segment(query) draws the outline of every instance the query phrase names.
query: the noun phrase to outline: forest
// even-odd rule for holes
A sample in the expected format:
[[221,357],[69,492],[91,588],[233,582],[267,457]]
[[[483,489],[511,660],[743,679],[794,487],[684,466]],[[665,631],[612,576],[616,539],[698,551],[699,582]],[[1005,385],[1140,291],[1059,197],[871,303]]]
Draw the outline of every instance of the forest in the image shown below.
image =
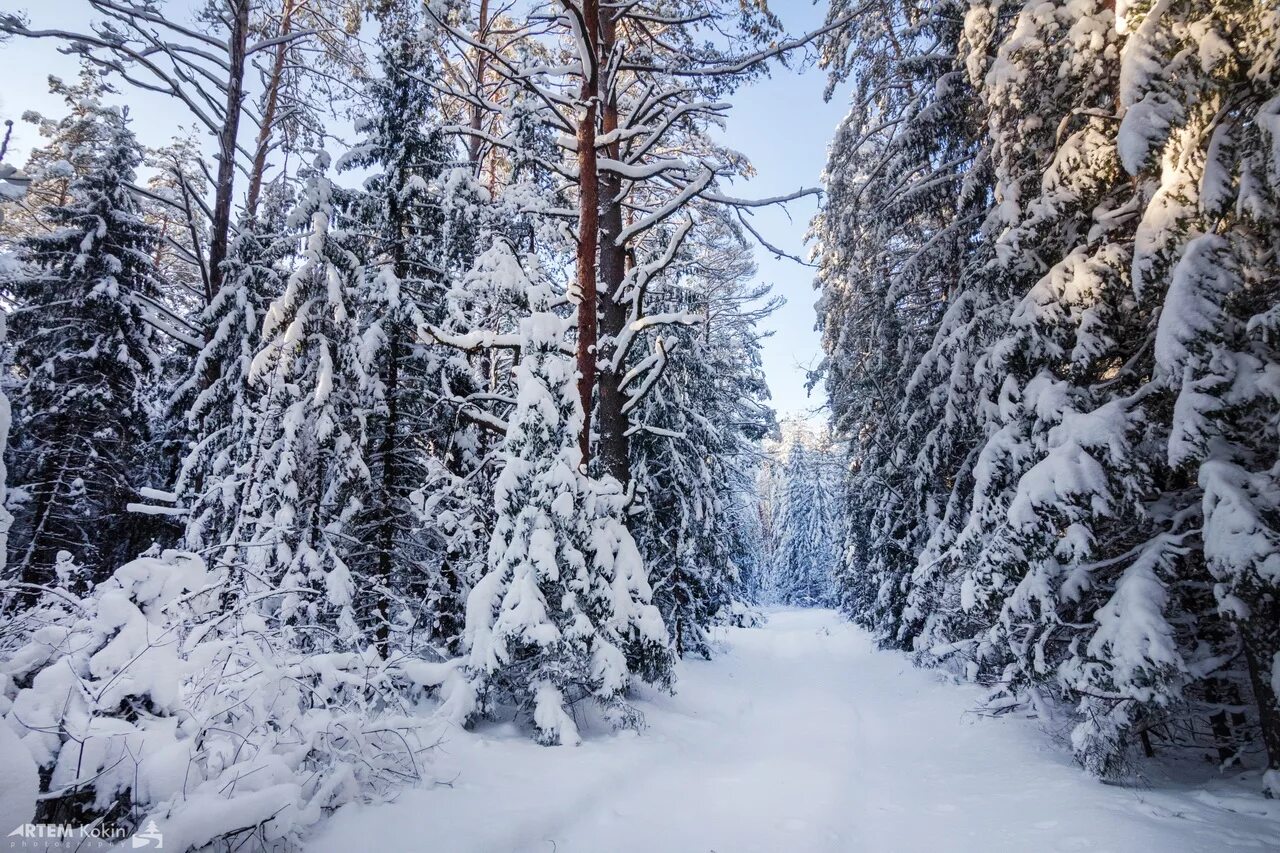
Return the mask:
[[[1280,843],[1280,4],[1264,0],[821,0],[804,28],[784,0],[497,0],[62,0],[0,14],[0,59],[12,79],[0,102],[0,830],[37,849],[60,849],[72,831],[105,849],[231,850],[1027,850],[1072,810],[1102,815],[1075,849],[1209,850]],[[776,195],[753,192],[756,166],[735,147],[732,118],[754,85],[784,75],[819,76],[845,117],[830,129],[821,180]],[[926,773],[957,780],[992,749],[1009,765],[971,792],[1006,811],[961,840],[952,802],[915,826],[888,825],[878,811],[925,808],[881,740],[910,743]],[[816,409],[776,412],[765,357],[786,300],[808,304],[823,357],[802,371]],[[597,828],[594,787],[666,819]],[[816,205],[803,256],[760,223]],[[762,257],[787,262],[798,287],[765,280]],[[46,86],[58,112],[26,109],[29,81]],[[1157,798],[1138,815],[1112,806],[1131,790]],[[737,794],[730,812],[697,805],[708,789]],[[932,738],[973,713],[984,732]],[[1043,815],[1018,803],[1030,791],[1059,801]],[[18,66],[40,54],[75,76]],[[1002,821],[1021,828],[998,843],[978,841]],[[1072,766],[1016,751],[1032,741]]]

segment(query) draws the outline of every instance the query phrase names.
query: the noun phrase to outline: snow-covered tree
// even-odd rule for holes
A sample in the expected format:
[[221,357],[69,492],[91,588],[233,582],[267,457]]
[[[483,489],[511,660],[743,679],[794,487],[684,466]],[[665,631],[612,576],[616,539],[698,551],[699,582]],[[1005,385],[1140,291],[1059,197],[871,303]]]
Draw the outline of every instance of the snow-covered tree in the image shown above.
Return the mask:
[[651,288],[649,310],[656,314],[688,317],[691,323],[659,327],[653,343],[632,376],[641,379],[644,361],[656,357],[665,360],[659,379],[628,413],[636,427],[630,443],[637,501],[629,523],[651,573],[655,603],[662,613],[679,654],[710,655],[710,626],[749,593],[743,577],[755,568],[761,544],[752,525],[754,480],[761,452],[760,441],[773,426],[773,415],[766,403],[768,391],[760,368],[760,322],[778,305],[766,288],[749,282],[757,270],[747,247],[726,230],[708,230],[707,237],[690,240],[685,258],[673,268],[674,274]]
[[370,385],[353,297],[366,271],[334,225],[333,185],[326,175],[329,157],[318,155],[288,226],[305,230],[300,262],[262,320],[260,347],[249,366],[248,379],[259,387],[256,435],[245,470],[248,480],[240,505],[241,555],[247,593],[274,592],[275,616],[296,629],[303,644],[356,643],[360,634],[355,617],[356,582],[348,565],[354,545],[348,527],[367,499],[370,472],[363,457]]
[[420,775],[430,718],[407,715],[408,702],[418,684],[437,677],[421,660],[391,669],[362,654],[311,654],[286,641],[286,631],[263,622],[252,601],[230,602],[219,592],[225,576],[192,553],[152,549],[84,592],[64,583],[0,626],[0,646],[7,651],[0,672],[0,723],[6,735],[6,768],[29,766],[40,795],[34,821],[128,832],[155,826],[172,849],[294,848],[334,809],[358,799],[375,798]]
[[14,268],[5,283],[15,302],[9,318],[14,377],[12,397],[16,423],[8,451],[16,521],[10,537],[10,569],[31,584],[51,581],[60,552],[67,551],[96,577],[103,577],[118,557],[144,546],[139,528],[124,511],[146,485],[136,478],[149,430],[147,402],[160,363],[144,313],[145,300],[155,294],[152,261],[156,232],[143,221],[129,187],[141,155],[123,113],[101,106],[94,114],[100,125],[84,175],[71,182],[68,201],[45,212],[55,230],[28,235],[22,240]]
[[[8,472],[6,463],[12,420],[12,407],[4,386],[0,383],[0,576],[7,577],[8,538],[14,517],[8,508]],[[2,225],[5,211],[3,203],[21,200],[28,190],[28,183],[17,169],[4,162],[7,147],[0,142],[0,225]],[[19,270],[18,261],[7,251],[0,249],[0,282]],[[0,327],[0,366],[6,366],[9,356],[7,318]]]
[[105,126],[101,118],[103,100],[115,91],[89,63],[84,63],[74,83],[50,75],[48,86],[50,94],[61,97],[67,108],[67,114],[55,120],[34,111],[23,114],[22,120],[33,125],[45,142],[30,151],[23,172],[29,181],[22,196],[9,199],[8,210],[0,229],[0,240],[12,246],[24,235],[48,228],[53,224],[46,220],[47,211],[66,204],[71,200],[71,185],[75,179],[87,174],[102,143]]
[[[966,3],[882,2],[833,33],[824,46],[824,60],[835,81],[854,78],[853,106],[832,142],[826,174],[829,201],[814,223],[820,289],[818,316],[826,353],[823,365],[836,433],[850,439],[851,469],[846,568],[839,574],[846,607],[890,645],[910,645],[902,633],[907,587],[917,554],[948,507],[947,481],[959,480],[974,430],[964,383],[972,374],[982,303],[960,289],[962,273],[971,260],[984,209],[990,170],[980,142],[980,119],[968,105],[972,89],[960,58],[962,42],[977,37],[962,25]],[[851,3],[834,2],[827,17],[833,21],[852,10]]]
[[207,338],[190,364],[185,379],[172,391],[168,409],[181,420],[179,431],[190,439],[179,469],[175,489],[179,504],[189,510],[185,534],[186,546],[196,552],[209,550],[212,562],[235,561],[241,509],[251,478],[252,453],[259,439],[260,387],[250,381],[250,366],[258,350],[263,320],[272,300],[283,290],[294,245],[287,227],[282,185],[278,185],[255,219],[242,221],[228,260],[221,289],[199,314]]
[[357,560],[377,591],[365,620],[374,623],[378,644],[386,646],[397,611],[412,613],[408,625],[424,625],[448,647],[457,635],[469,578],[457,578],[449,549],[431,522],[414,509],[431,495],[433,462],[445,460],[459,426],[442,415],[455,388],[469,377],[456,375],[458,362],[440,347],[428,348],[418,343],[418,329],[444,319],[447,277],[465,267],[471,247],[468,233],[453,234],[444,195],[452,142],[441,133],[430,86],[429,33],[400,29],[385,31],[389,42],[382,54],[382,76],[370,83],[369,114],[361,123],[362,138],[343,160],[343,167],[373,169],[350,211],[373,238],[365,250],[371,268],[359,292],[364,357],[368,364],[372,395],[364,453],[371,472],[371,490],[351,532],[370,547]]
[[635,673],[650,681],[665,682],[671,665],[667,633],[657,609],[650,603],[651,592],[643,561],[623,520],[625,495],[617,481],[592,479],[585,476],[577,431],[583,415],[576,389],[576,373],[566,338],[573,322],[557,311],[555,295],[531,256],[520,256],[500,240],[478,260],[508,288],[525,293],[529,310],[516,335],[521,357],[515,369],[516,402],[503,443],[503,466],[496,485],[497,518],[489,545],[488,571],[469,595],[466,632],[467,659],[484,711],[506,700],[531,710],[540,742],[577,744],[579,733],[570,711],[572,704],[587,697],[610,706],[619,700]]
[[[1257,726],[1275,772],[1274,614],[1266,561],[1275,549],[1275,433],[1274,349],[1275,283],[1267,261],[1277,225],[1274,159],[1275,10],[1252,4],[886,4],[833,35],[826,54],[835,72],[857,71],[854,108],[833,145],[828,177],[832,200],[817,223],[827,379],[838,431],[850,440],[849,545],[841,575],[847,609],[894,644],[917,650],[923,660],[964,659],[968,675],[995,685],[1002,703],[1015,699],[1074,705],[1073,744],[1082,763],[1101,775],[1123,774],[1138,746],[1150,754],[1162,740],[1187,743],[1205,722],[1228,760]],[[1253,720],[1225,713],[1251,699],[1258,712]]]
[[770,526],[764,591],[767,597],[779,603],[798,606],[829,606],[835,597],[835,571],[840,561],[840,544],[844,518],[842,462],[840,453],[825,428],[817,428],[801,420],[791,420],[782,425],[782,440],[770,448],[770,456],[763,477],[767,484]]

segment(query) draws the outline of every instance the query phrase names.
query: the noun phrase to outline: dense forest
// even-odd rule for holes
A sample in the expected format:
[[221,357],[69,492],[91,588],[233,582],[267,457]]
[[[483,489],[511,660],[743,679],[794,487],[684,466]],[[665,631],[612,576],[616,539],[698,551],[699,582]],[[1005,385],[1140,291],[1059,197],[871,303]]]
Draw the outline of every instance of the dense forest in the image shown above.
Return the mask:
[[[1214,751],[1224,766],[1263,753],[1268,793],[1280,797],[1280,269],[1280,9],[1268,3],[1074,1],[1063,3],[876,3],[886,14],[860,17],[826,46],[829,68],[854,80],[853,108],[831,143],[827,206],[814,225],[821,291],[818,308],[835,432],[850,439],[847,546],[839,572],[843,607],[889,645],[914,651],[924,663],[950,662],[993,689],[993,707],[1033,702],[1068,725],[1075,755],[1092,771],[1107,778],[1157,750]],[[833,17],[858,5],[835,2]]]
[[[590,730],[645,728],[642,697],[677,690],[683,659],[714,659],[724,630],[758,627],[771,606],[839,609],[886,647],[983,687],[985,714],[1030,713],[1063,737],[1089,775],[1124,782],[1151,759],[1258,769],[1265,795],[1280,795],[1280,6],[1253,0],[1071,0],[1067,2],[832,0],[818,29],[791,33],[763,0],[430,0],[424,3],[363,0],[79,0],[77,18],[0,11],[0,46],[34,39],[77,59],[79,76],[48,81],[64,110],[11,117],[40,138],[19,161],[0,140],[0,447],[0,746],[11,821],[163,832],[166,849],[288,849],[302,845],[335,810],[427,782],[443,719],[457,730],[509,722],[541,745],[579,745]],[[812,66],[851,107],[831,140],[823,185],[765,198],[749,194],[753,165],[722,138],[736,92],[769,73]],[[809,378],[826,389],[829,423],[776,418],[760,354],[778,298],[758,277],[756,251],[783,256],[752,215],[820,197],[810,243],[824,359]]]
[[[7,362],[5,708],[40,772],[39,822],[64,824],[164,812],[170,844],[230,843],[289,806],[268,832],[287,842],[342,802],[415,778],[423,750],[413,709],[429,695],[459,722],[524,708],[541,743],[577,743],[572,706],[592,698],[621,725],[637,724],[624,697],[633,680],[669,686],[675,655],[707,654],[710,625],[746,612],[741,578],[760,550],[752,491],[763,437],[776,427],[759,363],[760,322],[776,305],[752,275],[750,210],[788,200],[734,198],[726,184],[750,165],[710,136],[728,106],[722,97],[815,38],[785,39],[766,9],[633,7],[454,4],[359,6],[325,0],[213,0],[187,24],[142,1],[91,0],[87,29],[48,31],[6,12],[0,26],[11,38],[51,38],[82,59],[78,79],[50,81],[67,106],[64,116],[28,115],[44,139],[21,170],[6,166],[4,234]],[[156,94],[198,131],[148,149],[135,138],[129,100]],[[201,814],[216,799],[228,823],[207,825]],[[272,784],[231,786],[250,773]]]

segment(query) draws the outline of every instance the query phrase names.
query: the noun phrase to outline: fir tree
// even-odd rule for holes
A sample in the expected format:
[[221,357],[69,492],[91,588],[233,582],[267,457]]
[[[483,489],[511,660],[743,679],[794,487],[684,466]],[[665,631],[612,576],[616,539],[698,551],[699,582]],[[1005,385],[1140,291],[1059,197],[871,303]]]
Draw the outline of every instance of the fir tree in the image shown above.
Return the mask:
[[565,337],[572,323],[555,311],[552,292],[534,268],[534,257],[518,258],[506,243],[498,242],[481,259],[510,286],[526,292],[530,312],[519,328],[520,362],[516,369],[517,399],[503,446],[504,464],[496,487],[497,518],[489,545],[488,572],[469,595],[467,618],[468,665],[483,701],[482,711],[506,699],[531,710],[540,742],[574,744],[580,739],[568,705],[586,697],[611,706],[623,695],[634,671],[650,681],[666,681],[670,667],[667,633],[659,613],[650,602],[650,588],[641,557],[621,517],[626,498],[616,481],[597,481],[585,477],[576,429],[583,417]]
[[472,477],[478,460],[466,451],[466,442],[478,440],[474,428],[447,415],[458,400],[476,392],[479,386],[470,364],[446,347],[421,344],[418,331],[446,320],[449,277],[465,270],[473,259],[475,234],[488,225],[482,209],[466,204],[471,182],[451,167],[452,146],[442,132],[428,79],[432,65],[426,32],[392,30],[382,58],[382,76],[371,83],[369,113],[360,126],[363,137],[339,165],[375,170],[350,206],[373,238],[366,251],[376,271],[366,277],[360,292],[364,357],[369,363],[372,397],[364,455],[370,467],[372,489],[352,532],[370,546],[358,561],[378,592],[365,619],[376,625],[376,641],[385,648],[394,622],[429,629],[424,635],[456,653],[478,548],[458,536],[459,518],[469,497],[483,496],[484,478]]
[[769,525],[769,538],[765,552],[763,594],[777,603],[803,607],[828,606],[834,603],[836,570],[839,564],[844,512],[841,456],[826,430],[797,419],[782,424],[781,441],[772,444],[762,478]]
[[[842,576],[851,613],[929,661],[963,652],[968,676],[995,684],[999,700],[1074,705],[1076,757],[1102,777],[1125,774],[1139,746],[1150,755],[1161,738],[1184,742],[1198,719],[1207,719],[1221,756],[1231,761],[1255,722],[1222,710],[1252,700],[1272,769],[1266,785],[1274,793],[1277,717],[1271,673],[1276,633],[1266,561],[1276,548],[1275,453],[1257,437],[1274,433],[1276,394],[1261,376],[1274,367],[1275,286],[1266,263],[1277,210],[1265,112],[1274,92],[1275,10],[1204,2],[1181,6],[1087,3],[970,4],[950,49],[928,53],[953,69],[899,89],[909,99],[883,123],[884,95],[857,100],[846,126],[880,128],[836,142],[831,164],[832,203],[817,224],[823,255],[821,316],[828,349],[828,385],[840,430],[851,438],[850,548]],[[903,46],[918,47],[958,19],[915,13],[913,4],[888,4],[880,22],[871,16],[835,37],[832,57],[852,56],[858,68],[893,68]],[[941,198],[919,208],[946,229],[900,233],[880,245],[908,248],[907,263],[857,264],[862,240],[896,208],[865,199],[916,200],[949,186],[963,186],[958,207]],[[938,177],[914,194],[897,163],[898,150],[910,151]],[[916,125],[949,115],[971,117],[898,149]],[[944,256],[948,245],[962,251],[937,280],[920,279],[921,262]],[[963,185],[941,180],[958,150],[975,156]],[[975,227],[937,213],[968,210]],[[928,63],[903,66],[918,76]]]
[[217,558],[234,564],[241,508],[251,476],[252,452],[259,439],[260,388],[249,379],[251,362],[258,350],[263,319],[273,299],[284,289],[288,262],[294,248],[286,223],[284,185],[274,183],[268,192],[268,201],[255,219],[242,221],[232,246],[222,288],[200,314],[207,339],[189,367],[186,378],[172,392],[168,408],[181,422],[178,428],[190,438],[180,466],[175,489],[179,502],[190,510],[185,533],[186,546],[194,551],[210,550]]
[[143,305],[156,292],[151,260],[156,234],[143,220],[129,187],[141,156],[124,114],[104,107],[95,113],[99,127],[85,175],[71,182],[69,201],[46,211],[56,230],[28,236],[21,242],[18,271],[7,283],[16,303],[10,319],[16,381],[13,394],[15,428],[10,447],[10,467],[17,490],[16,521],[10,540],[10,568],[32,584],[50,581],[60,551],[68,551],[96,577],[103,577],[121,557],[144,547],[138,526],[126,513],[126,506],[147,483],[137,481],[139,456],[149,433],[147,398],[159,364]]
[[297,630],[302,645],[357,644],[362,637],[355,616],[356,580],[349,565],[354,544],[348,528],[368,497],[369,473],[363,455],[369,386],[358,323],[350,306],[365,270],[334,228],[333,187],[326,175],[328,157],[319,154],[289,220],[289,228],[306,228],[301,261],[263,318],[260,347],[249,366],[248,379],[259,387],[255,434],[244,469],[249,474],[236,525],[243,533],[241,559],[247,579],[245,593],[275,592],[273,615]]
[[[834,83],[854,76],[853,108],[833,139],[827,169],[828,204],[814,222],[821,294],[817,308],[826,356],[823,365],[836,433],[850,439],[851,467],[846,565],[839,575],[845,607],[889,645],[908,648],[907,578],[916,570],[916,557],[948,508],[947,482],[961,482],[975,430],[963,383],[972,373],[981,304],[959,290],[982,220],[990,173],[980,141],[980,117],[969,105],[972,89],[961,55],[961,42],[974,37],[962,24],[962,3],[885,2],[838,29],[823,50]],[[831,21],[850,10],[848,3],[834,2],[828,16]],[[958,387],[940,391],[936,383],[955,377]]]
[[750,521],[755,507],[750,501],[760,454],[759,442],[774,425],[760,364],[760,333],[756,325],[776,308],[779,300],[768,298],[768,288],[749,283],[756,270],[747,250],[729,231],[714,231],[693,242],[678,272],[652,288],[649,309],[659,315],[696,317],[697,323],[661,327],[648,351],[636,346],[635,365],[657,357],[666,359],[660,378],[630,411],[636,429],[630,443],[637,500],[628,521],[651,573],[654,597],[679,654],[711,655],[709,628],[739,601],[750,596],[748,581],[761,544]]

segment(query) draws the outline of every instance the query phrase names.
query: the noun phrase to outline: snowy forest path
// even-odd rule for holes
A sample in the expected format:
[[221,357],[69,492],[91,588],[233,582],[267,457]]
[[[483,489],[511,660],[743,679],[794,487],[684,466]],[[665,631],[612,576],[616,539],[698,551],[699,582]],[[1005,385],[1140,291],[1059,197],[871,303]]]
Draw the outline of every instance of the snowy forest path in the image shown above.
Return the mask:
[[675,696],[647,692],[637,704],[648,724],[642,732],[612,732],[601,719],[581,719],[584,744],[576,748],[540,748],[514,723],[487,726],[474,733],[452,732],[434,755],[433,776],[445,784],[406,792],[393,804],[340,811],[310,847],[311,851],[430,851],[434,853],[708,853],[979,851],[1217,851],[1225,849],[1280,849],[1280,826],[1255,794],[1122,789],[1092,782],[1033,723],[985,719],[969,712],[977,703],[977,690],[947,683],[935,672],[916,670],[905,656],[877,651],[867,635],[828,610],[778,610],[763,629],[728,629],[715,659],[682,663]]

